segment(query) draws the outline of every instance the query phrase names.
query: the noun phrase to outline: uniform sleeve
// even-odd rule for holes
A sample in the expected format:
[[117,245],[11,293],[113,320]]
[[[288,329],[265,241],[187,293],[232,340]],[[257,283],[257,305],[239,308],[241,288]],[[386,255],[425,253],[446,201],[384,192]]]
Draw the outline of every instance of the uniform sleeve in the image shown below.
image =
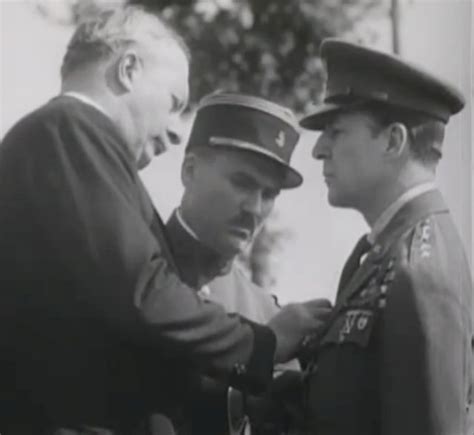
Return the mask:
[[[278,304],[276,297],[271,294],[268,290],[253,283],[250,279],[244,272],[241,265],[234,264],[229,274],[215,278],[210,284],[211,291],[209,299],[223,306],[226,311],[230,313],[237,313],[254,322],[261,324],[265,324],[274,316],[279,312],[281,308]],[[274,368],[274,376],[285,370],[299,370],[300,366],[298,361],[295,359],[284,363],[277,364]]]
[[450,255],[450,248],[435,231],[418,228],[411,240],[400,254],[400,268],[388,292],[387,303],[382,317],[380,362],[381,430],[382,435],[432,435],[465,434],[466,388],[468,380],[468,368],[466,364],[470,333],[468,327],[466,308],[462,303],[462,292],[469,292],[469,284],[462,281],[456,270],[456,258]]
[[65,122],[62,126],[41,124],[33,126],[35,133],[28,135],[36,138],[23,169],[29,181],[34,216],[44,231],[45,244],[55,257],[59,259],[71,282],[65,286],[78,303],[126,338],[169,353],[188,358],[214,375],[239,385],[245,383],[252,389],[258,390],[270,382],[276,341],[273,332],[268,328],[249,322],[242,322],[238,316],[229,316],[215,304],[201,301],[192,290],[182,283],[167,262],[163,250],[152,233],[139,208],[143,205],[136,197],[136,172],[130,170],[120,153],[84,125]]

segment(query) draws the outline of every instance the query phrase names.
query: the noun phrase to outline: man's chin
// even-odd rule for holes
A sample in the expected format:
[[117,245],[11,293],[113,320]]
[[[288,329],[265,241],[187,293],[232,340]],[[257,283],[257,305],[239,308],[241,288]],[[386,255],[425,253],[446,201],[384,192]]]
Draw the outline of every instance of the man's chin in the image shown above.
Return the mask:
[[242,241],[227,238],[223,239],[213,240],[212,243],[205,243],[208,247],[216,252],[220,257],[224,258],[231,259],[245,251],[247,245],[241,242]]
[[249,247],[251,242],[249,240],[233,239],[234,240],[229,240],[222,248],[221,250],[220,250],[222,254],[228,257],[234,257],[246,251]]
[[329,204],[334,207],[339,207],[343,208],[346,207],[340,200],[338,197],[328,194],[328,198],[327,196],[328,202]]
[[149,165],[152,159],[147,153],[142,153],[139,158],[137,162],[137,166],[139,170],[143,169],[148,165]]
[[144,168],[148,165],[150,164],[154,157],[157,157],[163,154],[167,151],[167,148],[163,147],[161,147],[157,149],[149,147],[147,147],[141,154],[138,160],[137,165],[140,170]]
[[331,206],[338,207],[340,206],[340,203],[341,199],[339,193],[333,186],[328,186],[327,198],[328,202]]
[[338,208],[352,208],[354,207],[352,201],[351,201],[347,198],[341,195],[339,195],[334,192],[329,191],[327,197],[328,203],[332,206]]

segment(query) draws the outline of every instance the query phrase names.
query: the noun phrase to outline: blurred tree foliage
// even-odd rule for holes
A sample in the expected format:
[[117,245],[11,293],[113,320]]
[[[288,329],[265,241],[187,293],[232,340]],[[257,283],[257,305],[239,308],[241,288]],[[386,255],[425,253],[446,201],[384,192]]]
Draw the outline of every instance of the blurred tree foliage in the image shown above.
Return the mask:
[[319,102],[323,84],[324,72],[318,54],[318,48],[323,38],[351,32],[357,24],[371,10],[380,4],[381,0],[183,0],[130,0],[130,3],[140,4],[160,12],[184,37],[190,48],[192,55],[191,91],[192,101],[196,102],[204,95],[217,89],[244,92],[263,96],[287,106],[298,112],[307,112],[312,104]]

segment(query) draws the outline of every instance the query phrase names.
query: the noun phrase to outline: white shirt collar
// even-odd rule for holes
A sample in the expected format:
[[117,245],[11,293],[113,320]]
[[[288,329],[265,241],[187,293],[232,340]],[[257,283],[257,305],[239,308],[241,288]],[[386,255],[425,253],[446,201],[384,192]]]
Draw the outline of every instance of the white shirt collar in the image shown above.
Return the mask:
[[89,97],[81,93],[74,91],[67,91],[69,92],[64,92],[62,95],[68,96],[76,99],[79,100],[85,104],[90,105],[104,114],[108,117],[110,117],[106,110],[92,99]]
[[183,217],[179,208],[178,207],[175,211],[177,219],[181,225],[189,235],[193,237],[195,240],[199,241],[199,239],[197,235],[190,227],[185,221]]
[[[199,240],[196,234],[183,219],[181,212],[179,208],[178,207],[175,211],[177,219],[180,224],[187,233],[196,240]],[[204,284],[197,292],[199,297],[206,300],[210,298],[212,292],[210,287],[208,286],[210,285]]]
[[435,183],[431,182],[423,183],[411,188],[405,192],[388,207],[384,211],[377,219],[372,227],[371,231],[367,237],[368,241],[373,245],[377,238],[387,226],[398,211],[407,203],[418,196],[429,191],[437,189]]

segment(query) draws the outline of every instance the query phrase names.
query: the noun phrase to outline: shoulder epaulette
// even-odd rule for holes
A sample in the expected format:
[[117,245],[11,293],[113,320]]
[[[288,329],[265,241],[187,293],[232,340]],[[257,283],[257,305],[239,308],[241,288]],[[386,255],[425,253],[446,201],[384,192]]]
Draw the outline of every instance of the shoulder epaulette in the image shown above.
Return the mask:
[[411,243],[410,250],[410,259],[413,261],[423,260],[427,259],[431,257],[432,251],[433,231],[431,219],[427,218],[419,222],[415,227]]

